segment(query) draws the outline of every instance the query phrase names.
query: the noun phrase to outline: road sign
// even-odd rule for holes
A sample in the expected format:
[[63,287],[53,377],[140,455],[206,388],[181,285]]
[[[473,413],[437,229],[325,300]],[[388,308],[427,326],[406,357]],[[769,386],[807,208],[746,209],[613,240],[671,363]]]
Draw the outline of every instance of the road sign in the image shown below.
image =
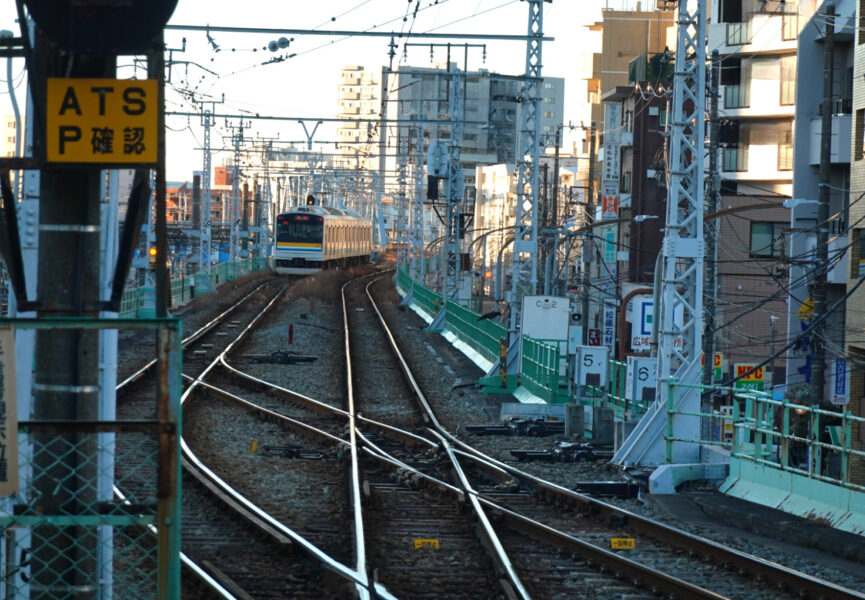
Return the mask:
[[157,83],[156,79],[138,80],[48,78],[47,83],[46,143],[48,162],[85,163],[155,164],[157,160],[157,135],[159,108],[157,100]]
[[607,347],[595,346],[580,346],[577,348],[576,363],[576,382],[582,386],[606,386],[607,382],[607,375],[608,359],[609,353]]
[[648,404],[655,400],[655,396],[658,358],[629,356],[627,358],[626,378],[625,399],[633,401],[642,401]]
[[757,364],[737,363],[734,366],[734,373],[737,378],[750,371],[752,371],[744,377],[735,381],[734,388],[740,390],[755,390],[762,391],[764,388],[764,367],[755,368]]

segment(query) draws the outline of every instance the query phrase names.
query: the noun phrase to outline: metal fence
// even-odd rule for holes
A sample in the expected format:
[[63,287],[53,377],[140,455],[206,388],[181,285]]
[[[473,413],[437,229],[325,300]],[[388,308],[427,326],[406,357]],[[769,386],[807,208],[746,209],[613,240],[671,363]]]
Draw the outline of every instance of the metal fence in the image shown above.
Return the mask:
[[[230,262],[222,263],[213,266],[210,274],[199,273],[170,280],[170,306],[179,306],[200,295],[214,292],[219,285],[256,271],[271,269],[271,263],[269,258],[249,258],[234,263]],[[119,314],[119,318],[151,318],[155,313],[151,307],[155,292],[154,288],[150,287],[130,288],[124,291]]]
[[550,403],[560,404],[568,402],[570,398],[567,374],[567,368],[562,373],[563,359],[559,350],[560,340],[544,340],[534,339],[528,336],[522,336],[522,344],[520,376],[521,384],[535,395]]
[[507,341],[508,332],[506,326],[488,319],[481,319],[479,313],[452,302],[447,302],[446,321],[450,329],[464,342],[488,360],[494,364],[499,357],[502,338]]
[[168,375],[154,382],[155,394],[136,399],[143,407],[148,401],[147,416],[134,420],[30,420],[17,423],[18,459],[13,466],[4,465],[4,478],[16,485],[14,510],[0,513],[4,544],[2,550],[3,598],[109,598],[170,600],[180,597],[180,576],[179,399],[181,391],[180,324],[175,320],[66,319],[0,319],[0,328],[25,329],[132,329],[157,331],[159,368]]

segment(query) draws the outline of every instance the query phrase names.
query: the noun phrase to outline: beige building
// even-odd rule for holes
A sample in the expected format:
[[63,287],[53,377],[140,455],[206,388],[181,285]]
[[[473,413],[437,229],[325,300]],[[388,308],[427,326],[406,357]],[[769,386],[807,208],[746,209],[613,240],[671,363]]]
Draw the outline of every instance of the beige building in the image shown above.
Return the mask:
[[341,144],[337,151],[346,158],[334,160],[348,168],[362,168],[366,170],[374,170],[378,168],[378,125],[369,121],[379,117],[381,109],[380,75],[361,66],[348,66],[341,69],[338,87],[337,118],[346,120],[337,129],[336,135]]
[[[663,53],[668,46],[672,48],[675,43],[675,11],[671,10],[665,11],[647,10],[655,4],[647,1],[646,3],[636,2],[635,9],[627,11],[603,9],[601,20],[587,26],[589,31],[600,37],[600,51],[590,55],[591,68],[587,70],[587,103],[590,107],[591,120],[598,124],[598,136],[602,135],[601,127],[604,119],[603,106],[601,99],[603,93],[618,86],[626,85],[629,80],[629,63],[636,57],[642,54],[650,55]],[[588,153],[588,136],[583,151]],[[600,147],[599,139],[596,147]]]
[[[10,157],[15,156],[16,146],[16,120],[14,115],[5,115],[1,117],[0,126],[0,156],[5,157]],[[22,135],[23,133],[23,122],[22,124]]]

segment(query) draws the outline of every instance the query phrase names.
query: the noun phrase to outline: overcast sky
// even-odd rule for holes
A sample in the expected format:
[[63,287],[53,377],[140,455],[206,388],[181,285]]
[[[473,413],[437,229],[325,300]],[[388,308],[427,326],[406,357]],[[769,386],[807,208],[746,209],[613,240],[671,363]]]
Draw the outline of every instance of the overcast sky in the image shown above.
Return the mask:
[[[345,38],[296,34],[288,49],[273,53],[265,47],[280,36],[214,33],[166,31],[166,41],[175,61],[191,61],[172,67],[167,111],[191,111],[197,108],[177,92],[192,90],[198,99],[224,101],[215,110],[231,114],[247,113],[288,117],[333,117],[337,108],[336,97],[339,69],[346,65],[361,65],[377,71],[388,62],[388,39],[356,36]],[[293,0],[180,0],[169,24],[359,31],[526,34],[528,19],[528,4],[515,0],[323,0],[316,2]],[[600,18],[600,7],[621,8],[635,6],[636,0],[557,0],[544,4],[544,33],[556,39],[543,45],[543,74],[566,78],[565,122],[584,120],[585,89],[581,82],[584,53],[593,49],[585,24]],[[168,116],[168,180],[190,180],[192,171],[202,168],[200,117]],[[488,42],[485,61],[481,48],[469,48],[468,69],[484,69],[509,74],[522,74],[525,69],[525,42]],[[252,121],[249,134],[285,140],[305,140],[302,127],[294,121],[279,122]],[[401,37],[394,64],[426,66],[430,63],[430,47],[404,47]],[[12,0],[2,0],[0,27],[18,32]],[[212,129],[212,147],[220,147],[227,132],[224,119]],[[131,77],[135,70],[131,59],[120,59],[119,78]],[[321,126],[315,139],[336,139],[332,127]],[[11,114],[5,82],[0,97],[4,114]],[[433,50],[435,61],[445,61],[445,48]],[[17,83],[24,64],[16,60],[13,69]],[[24,85],[17,85],[19,104],[24,105]],[[221,164],[223,158],[215,155],[213,165]],[[576,138],[565,136],[566,148]],[[453,51],[462,61],[463,49]],[[282,57],[286,60],[263,64]]]

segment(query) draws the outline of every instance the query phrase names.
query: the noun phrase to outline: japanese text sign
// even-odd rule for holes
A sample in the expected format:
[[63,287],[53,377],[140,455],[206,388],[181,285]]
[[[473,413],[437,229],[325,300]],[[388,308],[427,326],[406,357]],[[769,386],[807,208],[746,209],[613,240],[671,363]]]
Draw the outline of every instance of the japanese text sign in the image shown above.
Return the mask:
[[49,78],[47,90],[46,133],[46,157],[49,162],[146,164],[157,162],[157,135],[159,107],[157,100],[157,80],[73,79]]

